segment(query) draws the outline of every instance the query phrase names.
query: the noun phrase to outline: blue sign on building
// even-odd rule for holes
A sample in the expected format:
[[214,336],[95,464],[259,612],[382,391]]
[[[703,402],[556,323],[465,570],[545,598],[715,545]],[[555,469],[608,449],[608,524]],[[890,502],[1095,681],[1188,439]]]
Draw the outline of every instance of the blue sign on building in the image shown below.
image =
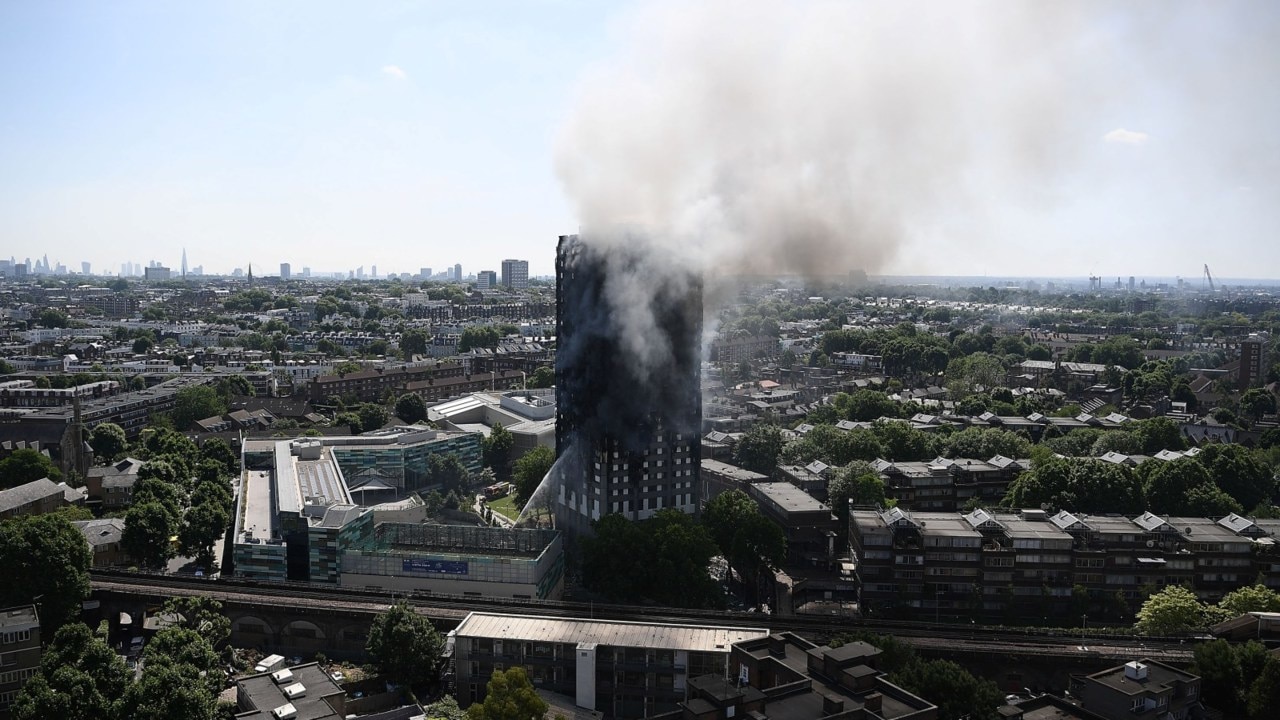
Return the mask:
[[417,558],[403,559],[403,572],[437,573],[442,574],[464,575],[468,574],[468,563],[464,561],[453,561],[433,560]]

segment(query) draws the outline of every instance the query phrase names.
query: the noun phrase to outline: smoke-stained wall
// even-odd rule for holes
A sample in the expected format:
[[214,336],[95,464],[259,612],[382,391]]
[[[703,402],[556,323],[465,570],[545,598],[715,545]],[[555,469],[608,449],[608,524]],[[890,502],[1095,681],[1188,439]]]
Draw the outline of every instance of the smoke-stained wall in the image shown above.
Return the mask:
[[562,528],[585,530],[591,521],[613,511],[640,520],[663,508],[675,507],[691,513],[697,506],[697,478],[701,416],[699,376],[703,310],[701,280],[688,268],[657,251],[642,236],[598,246],[575,235],[560,237],[557,255],[557,352],[556,375],[557,425],[557,522]]

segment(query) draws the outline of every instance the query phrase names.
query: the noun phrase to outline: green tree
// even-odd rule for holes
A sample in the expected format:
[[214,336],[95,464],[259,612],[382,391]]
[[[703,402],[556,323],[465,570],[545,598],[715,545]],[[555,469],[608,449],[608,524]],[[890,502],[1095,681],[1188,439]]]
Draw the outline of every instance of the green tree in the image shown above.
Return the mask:
[[1243,709],[1244,695],[1247,690],[1247,683],[1242,675],[1241,663],[1236,648],[1226,640],[1218,639],[1209,642],[1199,643],[1193,648],[1194,664],[1192,671],[1201,677],[1202,696],[1205,702],[1215,708],[1234,716],[1239,715]]
[[216,649],[228,642],[230,637],[230,620],[224,613],[222,602],[203,596],[182,596],[168,599],[163,606],[163,613],[180,618],[178,622],[179,626],[195,632]]
[[1264,388],[1252,388],[1245,391],[1239,400],[1239,408],[1241,413],[1255,422],[1261,419],[1263,415],[1276,413],[1277,407],[1276,396]]
[[550,706],[538,695],[522,666],[516,666],[503,671],[494,672],[487,685],[484,700],[473,704],[467,709],[467,720],[542,720]]
[[140,678],[127,689],[121,702],[122,716],[134,720],[172,720],[177,717],[186,720],[214,720],[218,715],[217,697],[209,692],[207,684],[192,676],[189,668],[162,661],[154,664],[147,664]]
[[977,678],[955,662],[947,660],[917,660],[890,676],[890,681],[936,704],[940,720],[994,720],[998,717],[997,708],[1004,704],[1004,695],[992,681]]
[[367,640],[366,649],[379,673],[394,683],[412,685],[433,681],[437,677],[445,642],[426,617],[417,613],[406,603],[401,600],[376,617],[371,626]]
[[170,510],[159,502],[149,501],[139,504],[134,504],[125,514],[125,525],[122,535],[121,544],[126,553],[147,567],[156,568],[164,567],[166,563],[174,554],[169,539],[176,533],[177,527]]
[[470,326],[463,329],[458,344],[458,352],[464,353],[474,348],[495,348],[501,339],[501,334],[495,326]]
[[461,709],[452,695],[446,694],[436,701],[424,706],[425,716],[431,720],[466,720],[466,712]]
[[178,625],[161,628],[144,649],[144,665],[153,667],[164,664],[172,666],[193,681],[200,681],[212,697],[216,697],[223,688],[220,657],[208,639],[197,631]]
[[367,432],[379,429],[386,425],[389,419],[389,414],[386,407],[382,405],[374,403],[363,403],[355,410],[358,414],[363,432]]
[[41,311],[37,317],[38,324],[46,328],[65,328],[69,326],[70,320],[66,314],[56,309],[46,309]]
[[120,717],[118,702],[125,692],[132,678],[122,658],[113,651],[102,638],[98,637],[83,623],[73,622],[62,626],[45,648],[37,674],[31,678],[15,700],[11,716],[16,720],[111,720]]
[[152,338],[143,336],[145,337],[138,337],[132,344],[132,350],[135,355],[140,355],[150,353],[154,347],[155,344]]
[[51,634],[63,625],[79,616],[82,602],[90,596],[89,569],[93,557],[82,534],[63,515],[55,514],[14,518],[0,523],[0,576],[7,581],[0,584],[0,607],[30,604],[39,598],[41,621],[45,632]]
[[771,477],[776,472],[779,458],[782,452],[785,442],[780,429],[775,426],[763,423],[757,423],[744,434],[735,450],[735,458],[738,465],[752,471]]
[[484,465],[493,469],[499,478],[505,478],[510,476],[511,450],[514,443],[514,436],[500,423],[495,423],[492,427],[489,435],[482,440],[482,460]]
[[1270,468],[1262,462],[1256,454],[1239,444],[1210,443],[1204,446],[1195,460],[1206,468],[1214,484],[1236,500],[1242,507],[1253,508],[1265,501],[1269,502],[1275,492],[1277,481]]
[[1145,509],[1146,503],[1142,483],[1131,467],[1092,459],[1068,459],[1051,456],[1035,463],[1031,469],[1018,476],[1009,486],[1002,504],[1012,508],[1037,508],[1047,504],[1050,508],[1086,513],[1116,513],[1139,514]]
[[867,389],[863,389],[850,394],[838,393],[833,402],[837,411],[844,419],[862,422],[875,420],[885,417],[898,417],[900,413],[900,406],[883,392]]
[[1240,588],[1227,594],[1218,604],[1218,608],[1231,618],[1251,612],[1280,612],[1280,594],[1261,584]]
[[430,338],[425,330],[414,328],[410,328],[405,330],[401,335],[399,345],[402,355],[405,360],[411,360],[414,355],[422,355],[426,354]]
[[616,513],[609,514],[594,523],[595,536],[582,540],[582,568],[584,585],[612,601],[635,602],[645,599],[678,607],[718,607],[722,600],[718,587],[707,572],[710,561],[718,552],[706,529],[675,509],[664,509],[648,520],[633,522]]
[[239,458],[232,449],[222,437],[208,438],[200,447],[200,456],[202,460],[211,460],[220,464],[225,474],[234,475],[239,471]]
[[945,444],[947,457],[956,458],[971,458],[985,460],[999,455],[1009,458],[1025,458],[1030,456],[1031,443],[1027,438],[1017,433],[1001,429],[972,427],[950,435]]
[[134,506],[149,503],[156,503],[163,507],[170,517],[171,522],[175,527],[181,517],[182,508],[185,504],[182,492],[175,483],[163,480],[157,477],[149,477],[138,480],[135,484],[131,500]]
[[861,506],[877,506],[884,507],[890,504],[886,499],[884,482],[876,473],[869,471],[869,467],[863,462],[856,462],[837,470],[828,485],[829,503],[833,512],[840,520],[840,528],[847,528],[850,503]]
[[1191,590],[1181,586],[1170,585],[1148,597],[1138,612],[1135,629],[1146,635],[1165,635],[1204,627],[1206,623],[1206,609]]
[[227,412],[227,405],[215,388],[206,385],[183,388],[175,395],[175,405],[171,415],[175,428],[179,430],[187,430],[198,420],[215,416],[221,416]]
[[872,429],[887,455],[887,459],[899,461],[914,461],[930,459],[937,455],[934,438],[923,432],[914,428],[907,422],[898,420],[884,420],[874,422]]
[[214,545],[224,534],[228,525],[228,515],[224,508],[214,502],[192,506],[184,515],[178,533],[179,548],[183,556],[196,558],[198,563],[207,568],[212,567],[216,559],[214,555]]
[[532,374],[528,376],[527,387],[532,389],[547,388],[553,387],[555,383],[555,373],[553,368],[545,366],[536,368]]
[[1196,458],[1181,458],[1160,464],[1148,476],[1145,483],[1145,491],[1152,513],[1173,515],[1194,515],[1227,514],[1231,512],[1243,512],[1243,508],[1219,489],[1206,469]]
[[740,489],[719,494],[705,505],[702,519],[716,544],[729,564],[747,584],[753,597],[756,593],[764,571],[778,568],[785,561],[786,539],[780,527],[762,515],[757,504]]
[[108,422],[96,425],[91,433],[89,442],[97,458],[108,463],[114,461],[124,454],[128,446],[126,433],[122,427],[117,424]]
[[39,451],[31,449],[20,449],[15,451],[8,457],[0,461],[0,487],[7,488],[15,487],[46,477],[56,482],[62,479],[62,473],[49,457]]
[[1269,656],[1256,679],[1251,683],[1247,697],[1247,710],[1250,718],[1260,720],[1273,717],[1276,709],[1280,704],[1280,658]]
[[415,424],[427,419],[427,411],[425,403],[420,395],[412,393],[407,393],[400,396],[395,403],[395,415],[407,423]]
[[514,463],[513,476],[516,501],[523,505],[528,503],[533,497],[536,490],[550,471],[555,461],[555,453],[551,448],[539,445],[522,456]]

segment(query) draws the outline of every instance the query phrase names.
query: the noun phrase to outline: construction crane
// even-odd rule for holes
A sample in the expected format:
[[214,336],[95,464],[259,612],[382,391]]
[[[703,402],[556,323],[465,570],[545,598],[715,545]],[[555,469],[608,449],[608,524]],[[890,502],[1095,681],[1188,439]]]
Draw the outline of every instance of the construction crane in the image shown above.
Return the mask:
[[1204,275],[1209,285],[1211,292],[1216,292],[1216,288],[1208,265],[1206,263],[1204,266]]

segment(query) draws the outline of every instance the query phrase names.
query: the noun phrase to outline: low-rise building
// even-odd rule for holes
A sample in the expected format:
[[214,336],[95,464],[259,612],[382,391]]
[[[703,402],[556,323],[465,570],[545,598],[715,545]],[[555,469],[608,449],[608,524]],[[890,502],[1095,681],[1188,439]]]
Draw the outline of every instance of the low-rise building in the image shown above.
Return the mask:
[[139,472],[145,461],[130,457],[126,457],[109,465],[90,468],[86,475],[86,491],[90,499],[101,502],[102,508],[107,511],[122,509],[131,505],[133,488],[137,481]]
[[1200,699],[1200,677],[1160,662],[1144,659],[1085,676],[1073,690],[1085,709],[1109,720],[1118,720],[1167,718],[1178,720],[1201,716],[1203,709]]
[[44,514],[55,511],[63,506],[66,500],[64,486],[53,482],[47,478],[42,478],[12,488],[0,491],[0,520],[16,517]]
[[535,687],[573,697],[578,707],[598,711],[607,717],[631,719],[675,711],[686,697],[691,679],[709,675],[724,679],[737,677],[729,657],[735,643],[769,635],[765,629],[610,621],[472,612],[453,632],[456,698],[463,707],[484,699],[488,682],[494,672],[513,666],[525,666]]
[[41,639],[38,613],[34,604],[0,610],[0,713],[6,713],[27,681],[38,671],[41,658]]
[[76,521],[72,523],[84,536],[91,550],[93,567],[117,567],[131,564],[130,559],[124,551],[121,542],[125,523],[122,518],[101,518],[87,521]]
[[718,720],[737,717],[780,720],[802,718],[815,720],[853,718],[868,720],[932,720],[938,717],[938,707],[890,682],[878,668],[879,649],[864,642],[854,642],[836,647],[818,646],[789,632],[737,642],[731,651],[731,680],[710,676],[691,679],[689,698],[681,704],[680,720]]
[[315,662],[241,677],[236,682],[236,720],[336,720],[345,717],[345,691]]

